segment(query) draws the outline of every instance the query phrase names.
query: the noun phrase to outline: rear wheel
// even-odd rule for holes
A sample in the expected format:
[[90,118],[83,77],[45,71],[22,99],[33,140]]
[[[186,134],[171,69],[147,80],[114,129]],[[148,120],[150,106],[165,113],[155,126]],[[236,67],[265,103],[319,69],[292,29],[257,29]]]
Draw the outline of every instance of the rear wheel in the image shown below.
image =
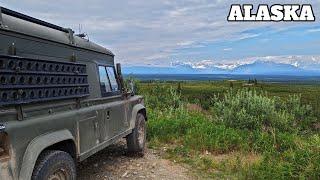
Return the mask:
[[32,175],[32,180],[75,180],[76,178],[76,170],[75,163],[72,157],[67,153],[62,151],[49,150],[44,152],[43,152],[38,159]]
[[128,135],[126,139],[127,141],[128,150],[131,154],[132,153],[139,155],[144,155],[146,139],[146,123],[144,115],[139,113],[137,116],[135,127],[132,132],[132,133]]

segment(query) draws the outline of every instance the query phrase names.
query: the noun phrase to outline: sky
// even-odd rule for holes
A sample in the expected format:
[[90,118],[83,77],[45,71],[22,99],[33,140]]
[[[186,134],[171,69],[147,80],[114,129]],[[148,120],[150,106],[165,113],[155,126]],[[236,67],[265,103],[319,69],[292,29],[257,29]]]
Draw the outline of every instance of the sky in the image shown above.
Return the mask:
[[[285,61],[300,58],[312,61],[316,59],[320,64],[320,0],[298,0],[264,1],[202,0],[119,0],[115,1],[107,0],[92,0],[88,1],[80,0],[75,1],[59,0],[1,0],[0,5],[13,10],[53,23],[65,27],[70,27],[78,34],[80,23],[82,32],[86,32],[91,40],[109,49],[115,54],[116,61],[128,66],[169,66],[174,62],[189,62],[196,63],[203,62],[230,63],[260,59],[267,59],[275,61]],[[232,3],[241,4],[285,4],[289,3],[300,4],[307,3],[312,5],[316,18],[316,22],[228,22],[227,17]]]

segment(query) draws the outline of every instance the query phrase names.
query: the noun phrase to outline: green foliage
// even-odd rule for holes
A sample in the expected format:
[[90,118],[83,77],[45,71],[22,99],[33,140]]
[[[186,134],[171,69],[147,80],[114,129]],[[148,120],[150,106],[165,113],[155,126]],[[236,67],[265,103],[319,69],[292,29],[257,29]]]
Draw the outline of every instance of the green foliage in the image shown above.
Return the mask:
[[318,179],[320,176],[320,161],[319,148],[311,147],[312,142],[305,140],[304,143],[306,144],[298,148],[293,150],[293,149],[285,151],[282,153],[265,153],[263,161],[261,163],[253,165],[249,171],[244,171],[245,176],[255,179],[286,179],[290,178],[299,179]]
[[236,150],[240,150],[243,144],[247,140],[243,133],[237,130],[230,128],[225,127],[227,126],[221,125],[217,125],[212,123],[208,123],[205,119],[204,121],[200,122],[193,127],[188,130],[184,140],[185,145],[195,150],[202,151],[208,151],[218,153],[223,153],[230,152]]
[[177,92],[181,94],[182,90],[181,82],[178,83]]
[[171,85],[170,87],[162,86],[159,83],[150,90],[150,92],[144,94],[145,98],[148,103],[148,108],[155,109],[161,109],[159,110],[166,109],[178,108],[182,105],[181,96],[177,91],[178,90],[174,89]]
[[[133,90],[136,95],[137,94],[140,94],[140,82],[139,80],[134,78],[130,76],[131,77],[126,78],[124,84],[125,84],[125,88],[130,91]],[[132,88],[133,85],[133,89]]]
[[238,130],[232,129],[227,127],[223,125],[217,125],[207,121],[209,120],[205,116],[198,113],[190,113],[184,109],[180,109],[173,113],[157,115],[157,119],[153,122],[154,113],[148,124],[149,131],[148,140],[157,139],[167,143],[173,143],[177,140],[181,142],[184,146],[194,150],[203,151],[207,150],[213,152],[221,153],[225,152],[229,152],[233,150],[239,150],[245,140],[243,134]]
[[313,129],[312,125],[317,122],[317,118],[314,115],[312,106],[308,104],[304,106],[301,100],[301,95],[292,95],[290,96],[289,96],[287,101],[283,102],[280,107],[281,109],[285,111],[285,109],[289,113],[293,115],[295,120],[294,123],[297,123],[294,125],[298,127],[302,130],[304,130]]
[[266,131],[271,132],[279,131],[284,132],[297,132],[301,130],[306,130],[312,126],[316,119],[313,115],[311,106],[301,104],[301,96],[294,95],[289,97],[287,101],[283,101],[276,97],[268,97],[267,93],[263,93],[258,94],[255,90],[242,89],[235,92],[231,90],[226,93],[221,101],[217,97],[213,98],[213,106],[212,111],[215,115],[218,121],[230,127],[242,129]]
[[[245,81],[236,81],[233,80],[229,81],[213,81],[207,82],[197,81],[185,82],[181,82],[182,89],[181,90],[181,99],[186,102],[193,103],[197,103],[207,110],[213,106],[211,99],[216,95],[219,94],[219,98],[223,98],[223,94],[229,90],[232,82],[232,88],[235,92],[240,89],[243,89],[243,85],[247,82]],[[269,97],[277,96],[282,100],[287,100],[291,96],[297,94],[301,94],[301,102],[304,104],[311,104],[314,113],[317,118],[320,119],[320,96],[319,85],[315,84],[314,85],[306,84],[272,84],[258,83],[258,86],[249,87],[253,90],[256,90],[258,93],[262,91],[267,92]],[[140,83],[141,94],[148,94],[156,86],[160,86],[171,87],[177,88],[177,82],[156,82],[152,81],[152,83]]]
[[248,84],[252,84],[257,85],[258,83],[257,79],[253,78],[255,79],[250,79],[249,77]]
[[182,136],[184,136],[189,128],[193,126],[197,123],[197,119],[193,120],[191,120],[189,115],[185,109],[183,108],[179,108],[172,111],[167,110],[159,111],[161,110],[153,111],[149,112],[149,116],[150,120],[148,123],[148,139],[151,140],[157,138],[164,142],[171,142],[177,139]]
[[[212,177],[217,178],[268,179],[318,179],[320,175],[320,138],[319,131],[312,129],[314,123],[319,123],[312,107],[304,101],[303,96],[291,94],[279,97],[253,89],[239,88],[239,84],[235,82],[231,91],[226,89],[218,83],[213,82],[205,84],[205,89],[202,84],[196,87],[202,91],[189,91],[189,84],[183,84],[183,88],[176,83],[172,84],[179,86],[173,87],[166,83],[160,83],[142,84],[141,91],[145,97],[149,115],[148,128],[148,140],[153,147],[168,145],[168,157],[190,165],[196,169]],[[185,103],[199,103],[203,107],[207,106],[210,111],[204,112],[194,112],[187,109]],[[250,162],[240,156],[253,153],[258,155],[258,160]],[[223,154],[227,159],[220,162],[213,159],[216,154]],[[203,156],[203,152],[213,153],[212,158],[208,156],[202,158],[198,156]],[[235,158],[228,155],[238,151],[240,155]],[[207,88],[216,88],[216,93],[209,93]],[[190,98],[198,96],[204,98]],[[177,92],[180,88],[181,92]]]

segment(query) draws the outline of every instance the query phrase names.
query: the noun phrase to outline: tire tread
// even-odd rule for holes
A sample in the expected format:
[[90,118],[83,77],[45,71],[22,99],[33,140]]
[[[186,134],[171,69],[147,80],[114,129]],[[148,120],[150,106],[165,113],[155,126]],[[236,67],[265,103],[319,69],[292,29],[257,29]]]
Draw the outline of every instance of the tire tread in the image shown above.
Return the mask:
[[144,151],[145,147],[139,147],[138,136],[138,127],[141,122],[139,121],[145,121],[145,118],[143,114],[139,113],[137,115],[135,127],[132,132],[132,133],[128,135],[126,139],[127,139],[127,145],[129,153],[136,154],[134,155],[142,156],[144,155]]
[[36,162],[36,164],[34,170],[32,174],[32,180],[42,180],[46,173],[45,169],[47,169],[52,165],[54,165],[55,161],[59,158],[61,158],[68,164],[72,166],[70,168],[72,172],[70,172],[71,175],[74,180],[76,176],[76,170],[74,161],[71,156],[67,153],[63,151],[53,150],[45,150],[45,151],[41,153]]

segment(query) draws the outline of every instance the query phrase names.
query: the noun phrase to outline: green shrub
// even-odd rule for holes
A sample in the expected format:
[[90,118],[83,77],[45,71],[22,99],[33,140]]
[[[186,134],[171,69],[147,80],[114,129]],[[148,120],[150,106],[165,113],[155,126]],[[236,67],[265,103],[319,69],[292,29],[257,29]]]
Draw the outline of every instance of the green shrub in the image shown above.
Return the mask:
[[182,105],[181,96],[177,91],[177,90],[170,86],[171,87],[168,87],[164,86],[159,83],[157,83],[155,87],[150,90],[150,91],[151,92],[145,93],[145,97],[148,107],[148,108],[155,109],[163,110],[166,109],[178,108],[179,107]]
[[131,76],[130,76],[124,80],[124,84],[126,89],[128,90],[132,90],[131,87],[131,82],[133,86],[133,90],[135,94],[140,94],[141,92],[140,88],[141,84],[140,86],[140,81]]
[[156,110],[149,111],[148,131],[148,139],[151,139],[156,138],[164,142],[170,142],[178,138],[180,138],[186,134],[187,130],[194,126],[197,122],[195,119],[191,119],[188,112],[183,108],[181,106],[181,108],[173,110],[174,111],[167,110],[159,111],[161,110],[154,111]]
[[282,110],[287,111],[294,116],[295,121],[294,122],[296,127],[298,127],[302,130],[309,130],[313,128],[312,126],[314,122],[315,124],[317,120],[317,119],[314,114],[312,106],[308,104],[307,105],[303,105],[301,101],[301,95],[291,95],[293,96],[289,96],[288,100],[281,103],[280,107]]
[[271,132],[276,130],[286,132],[296,132],[311,126],[312,122],[316,120],[312,113],[312,108],[307,105],[301,105],[300,96],[290,96],[287,102],[282,101],[276,97],[268,97],[267,93],[262,93],[258,94],[255,90],[242,89],[235,92],[231,90],[228,91],[220,101],[218,98],[213,98],[213,106],[212,110],[216,118],[219,122],[231,127],[240,129],[257,130]]

